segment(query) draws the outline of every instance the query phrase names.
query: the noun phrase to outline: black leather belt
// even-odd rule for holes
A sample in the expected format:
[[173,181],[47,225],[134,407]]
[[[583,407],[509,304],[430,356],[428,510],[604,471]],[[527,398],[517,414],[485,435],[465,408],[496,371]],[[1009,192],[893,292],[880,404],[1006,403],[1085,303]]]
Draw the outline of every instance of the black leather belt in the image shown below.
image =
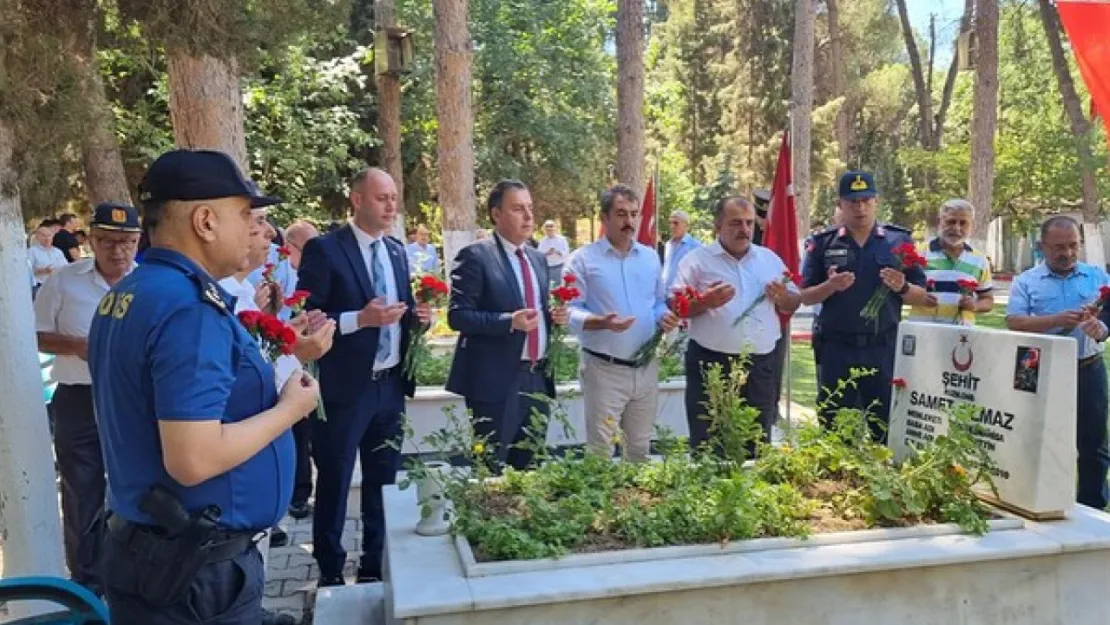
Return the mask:
[[618,358],[591,350],[583,348],[582,351],[596,358],[608,363],[633,368],[639,368],[640,366],[637,362]]
[[381,381],[388,378],[394,374],[400,372],[400,365],[396,365],[388,369],[377,370],[373,370],[370,377],[371,381],[376,382]]
[[523,360],[519,361],[519,366],[520,370],[529,372],[544,371],[546,367],[547,359],[541,359],[541,360],[534,362],[527,360]]
[[853,333],[843,333],[821,332],[815,336],[819,337],[819,341],[829,344],[847,347],[863,348],[868,347],[893,344],[896,336],[896,330],[880,332],[876,334],[870,333],[855,334]]
[[[213,542],[205,558],[208,563],[222,562],[232,559],[250,548],[259,541],[255,538],[263,536],[261,532],[240,532],[228,531],[216,533],[212,538]],[[106,525],[110,532],[125,535],[121,537],[126,544],[136,541],[166,540],[161,534],[163,530],[154,526],[133,523],[113,513],[108,519]]]
[[1102,357],[1102,353],[1078,359],[1078,367],[1084,367],[1096,362],[1096,360]]

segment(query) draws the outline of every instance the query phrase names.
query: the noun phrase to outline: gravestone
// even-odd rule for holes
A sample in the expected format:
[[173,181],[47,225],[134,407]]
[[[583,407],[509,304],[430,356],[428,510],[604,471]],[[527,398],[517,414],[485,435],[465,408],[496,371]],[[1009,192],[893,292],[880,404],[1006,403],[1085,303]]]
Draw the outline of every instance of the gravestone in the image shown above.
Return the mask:
[[1074,503],[1076,471],[1076,342],[1071,338],[929,323],[902,322],[899,329],[894,376],[906,385],[892,388],[891,419],[888,440],[897,460],[906,457],[914,443],[924,443],[947,432],[948,410],[963,402],[979,407],[974,424],[976,440],[990,452],[998,466],[992,477],[998,492],[996,502],[1021,514],[1041,519],[1063,517]]

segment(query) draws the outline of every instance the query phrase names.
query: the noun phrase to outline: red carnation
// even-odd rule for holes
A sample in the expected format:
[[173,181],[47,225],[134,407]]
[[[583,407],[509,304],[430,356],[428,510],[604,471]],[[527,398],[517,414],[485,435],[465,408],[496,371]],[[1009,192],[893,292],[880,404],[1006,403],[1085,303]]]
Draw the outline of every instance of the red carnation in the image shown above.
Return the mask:
[[965,294],[969,294],[973,292],[978,289],[979,285],[977,281],[970,279],[957,279],[957,284],[961,291]]
[[280,246],[276,250],[280,258],[286,258],[290,255],[290,251],[288,247],[284,246]]
[[567,273],[563,278],[564,284],[569,285],[576,283],[577,279],[575,275],[571,273]]
[[931,279],[927,279],[926,283],[926,287],[927,291],[932,291],[936,288],[936,284],[935,280],[930,278]]
[[892,386],[898,389],[901,389],[907,387],[907,382],[904,378],[898,377],[892,378]]

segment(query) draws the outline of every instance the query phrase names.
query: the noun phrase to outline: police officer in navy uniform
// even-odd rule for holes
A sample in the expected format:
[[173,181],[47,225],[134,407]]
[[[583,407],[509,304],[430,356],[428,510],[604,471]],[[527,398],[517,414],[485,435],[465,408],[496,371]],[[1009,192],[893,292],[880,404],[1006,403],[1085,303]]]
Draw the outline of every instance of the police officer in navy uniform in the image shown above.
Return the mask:
[[[810,237],[806,243],[802,298],[806,305],[822,304],[813,333],[820,403],[826,405],[820,416],[824,425],[829,426],[838,408],[872,408],[871,431],[876,440],[885,440],[885,427],[888,422],[897,328],[904,303],[927,305],[931,299],[924,287],[926,278],[920,267],[898,271],[899,264],[893,252],[896,247],[913,240],[910,231],[897,226],[876,224],[877,194],[872,174],[861,171],[851,171],[842,176],[839,183],[839,208],[843,214],[842,223]],[[843,397],[830,399],[829,393],[836,390],[838,381],[848,379],[850,368],[868,368],[877,370],[876,374],[859,379],[856,387],[843,389]],[[864,319],[861,314],[871,297],[883,284],[890,290],[875,320]]]
[[101,299],[90,331],[90,363],[94,400],[108,475],[110,512],[103,556],[106,596],[114,625],[207,623],[257,625],[266,621],[261,605],[264,569],[256,538],[282,517],[291,500],[295,455],[291,427],[317,406],[318,386],[310,376],[297,372],[278,393],[272,367],[232,312],[234,301],[216,282],[234,273],[246,260],[252,208],[276,204],[279,200],[262,195],[228,156],[220,152],[179,150],[164,154],[152,164],[139,188],[151,244],[142,264]]

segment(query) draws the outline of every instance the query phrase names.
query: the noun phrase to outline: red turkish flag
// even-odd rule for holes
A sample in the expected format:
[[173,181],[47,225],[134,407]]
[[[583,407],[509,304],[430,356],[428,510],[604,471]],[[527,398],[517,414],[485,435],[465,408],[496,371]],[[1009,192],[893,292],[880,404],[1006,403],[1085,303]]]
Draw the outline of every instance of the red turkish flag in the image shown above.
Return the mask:
[[[800,257],[796,209],[792,181],[791,153],[789,131],[785,131],[783,137],[772,187],[770,203],[764,229],[763,241],[764,246],[777,253],[793,276],[796,285],[799,279]],[[779,313],[784,325],[788,323],[791,315]]]
[[656,204],[655,183],[654,176],[648,183],[644,196],[641,212],[641,219],[638,236],[638,242],[655,250],[657,236],[656,217]]
[[1082,78],[1091,96],[1092,119],[1099,117],[1110,120],[1110,45],[1110,0],[1057,0],[1057,7],[1060,19],[1071,42],[1071,47],[1076,57]]

